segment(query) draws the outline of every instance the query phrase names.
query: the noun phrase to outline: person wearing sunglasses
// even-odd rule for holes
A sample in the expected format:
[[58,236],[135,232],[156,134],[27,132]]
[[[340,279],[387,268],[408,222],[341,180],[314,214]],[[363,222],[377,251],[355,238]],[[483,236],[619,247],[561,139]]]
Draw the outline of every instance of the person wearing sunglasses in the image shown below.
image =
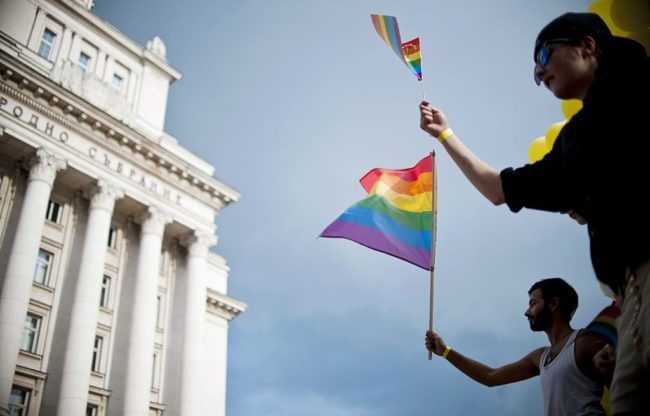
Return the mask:
[[478,158],[451,129],[445,113],[424,101],[420,104],[420,127],[438,140],[474,187],[496,206],[505,203],[513,213],[524,208],[566,213],[579,222],[587,224],[592,264],[597,278],[612,289],[622,303],[622,314],[618,321],[619,342],[611,394],[612,415],[650,414],[650,210],[644,195],[650,191],[650,64],[644,47],[633,40],[613,36],[603,20],[594,13],[566,13],[553,20],[540,31],[534,46],[534,82],[545,87],[559,99],[581,99],[584,107],[570,119],[562,129],[551,150],[540,161],[517,168],[506,168],[499,172]]

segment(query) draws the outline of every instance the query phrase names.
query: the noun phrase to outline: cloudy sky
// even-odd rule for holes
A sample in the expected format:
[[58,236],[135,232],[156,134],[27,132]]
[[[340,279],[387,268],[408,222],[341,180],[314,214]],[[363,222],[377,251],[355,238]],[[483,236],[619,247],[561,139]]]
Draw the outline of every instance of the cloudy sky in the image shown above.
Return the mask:
[[227,410],[229,416],[534,415],[543,414],[538,380],[490,389],[474,383],[440,358],[428,362],[422,339],[428,324],[428,272],[346,240],[318,239],[318,234],[345,209],[365,196],[357,180],[372,167],[408,168],[433,149],[437,150],[439,201],[434,326],[450,346],[493,367],[516,359],[548,341],[543,333],[532,333],[524,316],[530,284],[543,277],[560,276],[573,283],[582,298],[573,324],[583,327],[607,302],[596,283],[588,258],[586,229],[562,215],[530,211],[512,215],[505,206],[494,207],[472,188],[439,145],[418,128],[418,105],[422,95],[417,81],[374,32],[370,13],[397,15],[404,41],[419,35],[422,41],[424,81],[428,99],[445,110],[456,133],[482,158],[497,169],[527,163],[527,146],[553,123],[564,119],[557,99],[533,82],[532,44],[540,28],[565,11],[586,11],[592,1],[566,0],[523,1],[255,0],[223,1],[97,0],[93,11],[142,45],[158,34],[166,44],[168,61],[184,75],[170,90],[166,128],[180,143],[215,166],[215,176],[242,192],[241,200],[224,210],[217,219],[219,242],[214,250],[226,258],[231,269],[228,294],[250,305],[230,326]]

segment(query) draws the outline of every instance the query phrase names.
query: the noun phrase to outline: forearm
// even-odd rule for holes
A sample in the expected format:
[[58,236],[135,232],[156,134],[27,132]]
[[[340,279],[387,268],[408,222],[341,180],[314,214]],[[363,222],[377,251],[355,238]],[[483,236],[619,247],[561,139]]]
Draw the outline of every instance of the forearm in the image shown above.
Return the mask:
[[451,364],[463,373],[474,380],[486,386],[491,387],[497,385],[491,376],[494,372],[494,369],[461,354],[452,349],[449,352],[446,358]]
[[461,141],[455,134],[453,134],[442,142],[445,149],[455,163],[460,169],[466,177],[479,192],[495,205],[499,205],[505,202],[500,176],[498,172],[480,159],[468,148]]

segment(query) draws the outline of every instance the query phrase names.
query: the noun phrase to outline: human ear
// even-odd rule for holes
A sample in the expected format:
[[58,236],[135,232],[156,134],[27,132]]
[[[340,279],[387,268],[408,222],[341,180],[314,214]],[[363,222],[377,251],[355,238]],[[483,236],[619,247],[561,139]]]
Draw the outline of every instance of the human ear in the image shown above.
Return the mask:
[[581,48],[583,58],[584,57],[595,56],[598,49],[596,42],[594,38],[590,36],[586,36],[580,41],[579,45]]

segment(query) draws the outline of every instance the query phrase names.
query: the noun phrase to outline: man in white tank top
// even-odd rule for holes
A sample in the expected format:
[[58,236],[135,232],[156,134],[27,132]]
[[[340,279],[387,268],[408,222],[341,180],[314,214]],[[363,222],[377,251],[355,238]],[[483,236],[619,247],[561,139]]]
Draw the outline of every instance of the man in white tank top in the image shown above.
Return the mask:
[[602,373],[594,366],[594,356],[607,344],[605,339],[599,335],[571,328],[570,321],[578,305],[578,295],[570,285],[560,278],[551,278],[542,280],[534,284],[529,291],[529,305],[525,313],[532,331],[544,331],[548,335],[550,346],[535,349],[519,360],[497,368],[493,368],[465,356],[447,346],[439,335],[431,331],[427,331],[425,339],[426,348],[437,355],[442,356],[462,372],[476,381],[489,387],[512,383],[524,380],[540,375],[546,416],[598,416],[606,414],[600,403],[604,386],[609,384],[612,375]]

